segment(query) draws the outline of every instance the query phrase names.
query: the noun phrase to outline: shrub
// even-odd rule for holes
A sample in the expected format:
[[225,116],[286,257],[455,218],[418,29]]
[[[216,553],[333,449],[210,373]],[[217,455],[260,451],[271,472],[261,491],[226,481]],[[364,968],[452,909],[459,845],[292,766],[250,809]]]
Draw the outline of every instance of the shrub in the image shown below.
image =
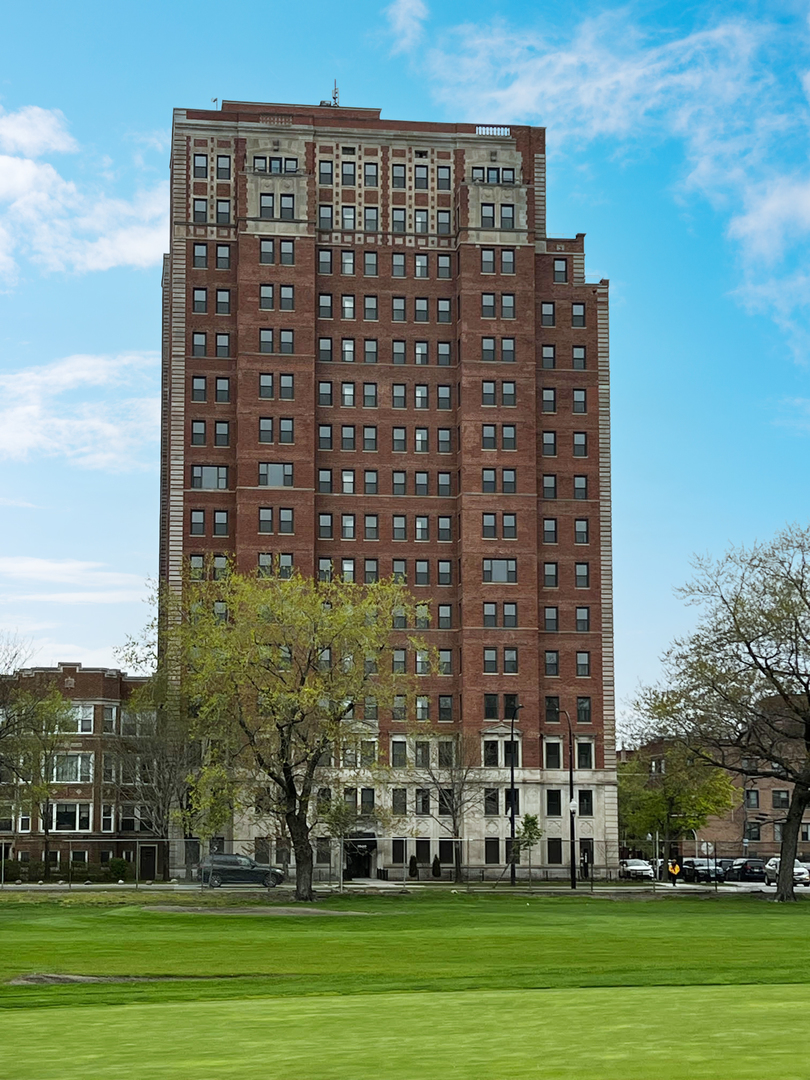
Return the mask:
[[432,870],[431,870],[433,878],[437,879],[441,879],[442,873],[441,866],[438,854],[434,856],[432,863]]
[[412,855],[409,860],[409,870],[408,868],[409,877],[414,879],[418,878],[419,873],[417,860],[415,855]]
[[131,879],[134,875],[133,867],[131,863],[122,858],[115,857],[110,859],[108,865],[111,878],[116,881],[120,879],[127,880]]

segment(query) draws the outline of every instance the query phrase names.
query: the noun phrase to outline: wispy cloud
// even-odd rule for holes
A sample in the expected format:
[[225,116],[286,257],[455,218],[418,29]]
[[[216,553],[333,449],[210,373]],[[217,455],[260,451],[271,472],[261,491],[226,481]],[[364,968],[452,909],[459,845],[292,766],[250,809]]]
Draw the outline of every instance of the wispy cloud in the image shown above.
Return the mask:
[[669,29],[646,32],[634,9],[627,7],[582,20],[563,38],[546,36],[534,26],[499,21],[455,26],[429,54],[426,63],[436,96],[471,121],[528,122],[548,126],[550,154],[598,140],[614,155],[644,153],[668,140],[677,140],[683,148],[685,165],[677,192],[679,199],[698,193],[726,217],[728,237],[737,245],[742,279],[738,296],[748,307],[765,310],[797,340],[803,335],[806,313],[805,270],[790,265],[790,254],[802,251],[810,234],[810,131],[808,27],[804,21],[711,16],[713,22],[683,34]]
[[53,559],[25,556],[0,556],[0,577],[9,581],[39,582],[78,585],[85,587],[100,587],[127,586],[131,588],[144,585],[139,577],[131,573],[107,570],[104,563],[71,559]]
[[25,106],[14,112],[9,113],[0,108],[0,149],[10,153],[21,153],[29,157],[36,157],[47,152],[74,152],[78,150],[78,145],[68,131],[65,117],[60,110],[43,108],[36,106]]
[[385,10],[394,42],[392,49],[393,53],[409,53],[421,42],[424,30],[424,23],[430,15],[427,6],[422,0],[395,0]]
[[22,460],[58,456],[83,467],[119,472],[155,467],[159,422],[159,398],[156,392],[158,361],[156,354],[135,352],[116,356],[74,355],[49,364],[0,375],[0,459]]
[[[127,199],[115,196],[103,184],[106,175],[100,172],[93,184],[85,187],[64,178],[52,164],[38,159],[44,154],[77,150],[78,146],[67,131],[61,112],[30,106],[0,117],[0,169],[0,277],[11,283],[17,278],[19,258],[28,258],[48,271],[97,271],[119,266],[144,267],[159,264],[168,242],[168,185],[163,180]],[[142,145],[154,148],[159,134],[153,133]]]

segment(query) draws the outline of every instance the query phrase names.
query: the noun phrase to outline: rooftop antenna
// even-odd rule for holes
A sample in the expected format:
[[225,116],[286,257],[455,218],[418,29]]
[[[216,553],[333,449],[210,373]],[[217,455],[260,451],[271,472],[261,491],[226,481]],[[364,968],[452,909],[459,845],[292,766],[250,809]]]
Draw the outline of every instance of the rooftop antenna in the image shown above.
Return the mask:
[[332,103],[334,107],[339,107],[340,103],[339,96],[339,91],[336,78],[335,78],[332,99]]
[[218,98],[214,97],[215,98],[211,98],[211,101],[215,106],[216,107],[218,103]]

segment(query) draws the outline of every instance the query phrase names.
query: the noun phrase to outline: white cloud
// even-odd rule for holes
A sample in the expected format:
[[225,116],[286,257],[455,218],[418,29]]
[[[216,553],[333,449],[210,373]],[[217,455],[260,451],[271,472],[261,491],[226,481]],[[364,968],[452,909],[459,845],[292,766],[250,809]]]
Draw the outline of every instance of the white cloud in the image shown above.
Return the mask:
[[50,559],[26,556],[0,556],[0,577],[16,581],[37,581],[41,582],[78,585],[86,587],[98,587],[127,586],[131,588],[144,585],[142,581],[136,574],[106,570],[104,563],[69,559]]
[[67,130],[65,117],[60,110],[43,108],[36,106],[25,106],[14,112],[8,113],[0,108],[0,149],[12,153],[21,153],[30,157],[35,157],[47,152],[74,152],[78,150],[78,145]]
[[410,52],[420,43],[423,33],[423,24],[429,16],[429,11],[423,0],[395,0],[385,10],[395,42],[392,51],[396,53],[403,52]]
[[155,391],[158,363],[157,354],[134,352],[116,356],[74,355],[46,365],[0,375],[0,459],[25,460],[35,457],[60,457],[81,466],[119,472],[155,467],[159,429],[159,398]]
[[[428,54],[427,69],[437,96],[470,121],[539,123],[549,129],[549,154],[560,154],[568,146],[597,140],[614,155],[646,153],[668,140],[679,140],[687,163],[679,187],[680,196],[697,192],[727,217],[729,238],[738,244],[743,282],[738,295],[748,306],[766,310],[795,342],[804,337],[805,302],[799,291],[805,277],[781,261],[792,252],[802,252],[810,232],[809,108],[810,75],[796,68],[807,51],[807,27],[797,22],[720,16],[711,25],[681,35],[665,29],[655,37],[645,32],[634,9],[624,8],[581,20],[565,40],[549,38],[533,27],[500,22],[458,25]],[[770,277],[763,277],[763,264],[771,265]]]
[[32,503],[24,500],[5,497],[0,497],[0,506],[5,506],[19,508],[39,509],[39,507]]
[[99,591],[27,594],[14,597],[16,601],[72,604],[115,604],[140,602],[144,600],[145,592],[132,590],[121,590],[117,591]]
[[[0,157],[0,277],[11,283],[16,279],[18,259],[25,256],[50,271],[71,270],[81,272],[104,270],[119,266],[144,267],[158,265],[168,244],[168,182],[161,181],[127,199],[113,196],[102,184],[105,178],[109,187],[114,177],[98,173],[92,186],[84,187],[64,178],[52,164],[34,159],[38,154],[63,149],[76,149],[74,142],[58,125],[64,121],[60,114],[34,110],[40,128],[31,123],[27,128],[21,119],[27,110],[0,117],[0,150],[8,151]],[[159,137],[156,132],[148,137],[153,147]],[[3,138],[4,122],[9,120],[7,138]]]

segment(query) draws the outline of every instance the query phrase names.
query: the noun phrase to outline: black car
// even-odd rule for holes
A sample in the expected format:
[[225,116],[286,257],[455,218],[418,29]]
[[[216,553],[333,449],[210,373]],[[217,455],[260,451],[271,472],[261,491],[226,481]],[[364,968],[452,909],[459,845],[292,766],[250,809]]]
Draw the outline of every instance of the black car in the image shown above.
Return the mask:
[[748,881],[759,882],[765,882],[765,865],[763,859],[753,858],[743,858],[734,860],[733,864],[726,870],[725,881],[737,881],[744,882]]
[[281,869],[264,864],[259,864],[247,856],[231,854],[217,854],[205,859],[200,865],[200,872],[203,883],[214,889],[224,884],[243,884],[260,885],[266,888],[275,888],[284,878],[284,873]]
[[681,875],[686,882],[704,882],[723,881],[725,877],[724,869],[712,859],[706,858],[693,858],[683,860]]

